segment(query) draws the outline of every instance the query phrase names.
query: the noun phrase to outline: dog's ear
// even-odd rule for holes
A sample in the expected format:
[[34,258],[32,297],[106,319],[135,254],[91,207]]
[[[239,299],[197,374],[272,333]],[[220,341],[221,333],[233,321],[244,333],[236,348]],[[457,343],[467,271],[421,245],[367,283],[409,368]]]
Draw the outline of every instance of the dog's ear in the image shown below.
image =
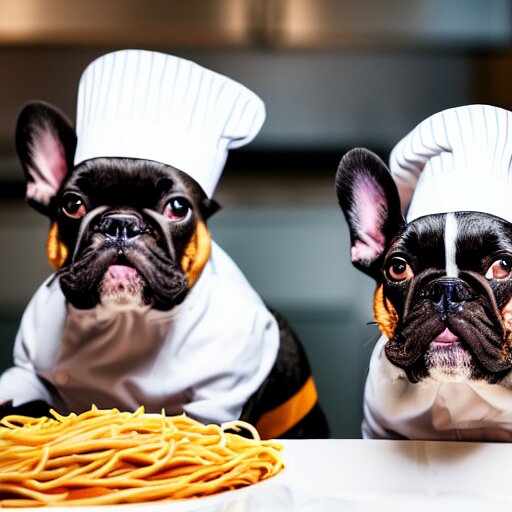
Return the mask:
[[41,102],[31,102],[25,106],[19,115],[16,130],[16,146],[19,157],[26,176],[26,198],[29,204],[39,211],[52,217],[51,204],[62,183],[72,168],[76,144],[76,134],[71,124],[64,115],[51,105]]
[[400,201],[396,186],[384,162],[375,154],[365,149],[357,148],[348,152],[341,160],[336,176],[336,191],[339,204],[346,218],[349,227],[351,239],[351,256],[354,266],[379,281],[382,257],[390,242],[405,225],[400,209]]
[[214,199],[204,198],[200,205],[200,209],[202,217],[205,221],[210,218],[213,214],[217,213],[221,208],[221,205]]

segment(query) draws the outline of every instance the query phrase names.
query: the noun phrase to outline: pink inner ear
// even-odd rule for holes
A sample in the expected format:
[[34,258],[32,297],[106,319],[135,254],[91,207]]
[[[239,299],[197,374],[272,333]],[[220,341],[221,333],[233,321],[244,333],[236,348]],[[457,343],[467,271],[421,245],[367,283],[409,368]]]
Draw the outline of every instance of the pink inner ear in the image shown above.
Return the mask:
[[33,166],[27,166],[34,182],[27,189],[27,198],[28,198],[47,205],[58,190],[67,173],[67,167],[65,151],[63,146],[55,134],[50,127],[46,126],[34,132],[34,137],[31,143],[30,148],[33,164]]
[[374,260],[383,252],[385,245],[385,238],[382,231],[383,223],[387,213],[387,201],[382,189],[370,178],[366,176],[360,178],[355,184],[354,189],[354,205],[352,208],[353,217],[357,224],[356,227],[358,239],[352,248],[351,256],[353,261],[361,260],[370,261]]

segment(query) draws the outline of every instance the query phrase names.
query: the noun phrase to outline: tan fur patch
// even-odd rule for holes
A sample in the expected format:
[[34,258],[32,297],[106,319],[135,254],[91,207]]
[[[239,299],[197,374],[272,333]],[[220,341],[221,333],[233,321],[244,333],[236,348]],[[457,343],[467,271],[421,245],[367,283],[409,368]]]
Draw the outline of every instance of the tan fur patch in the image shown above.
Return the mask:
[[64,263],[68,255],[68,249],[61,240],[59,234],[57,222],[53,222],[51,226],[48,235],[46,247],[47,257],[52,267],[56,270],[60,269]]
[[504,333],[505,333],[504,340],[501,353],[502,359],[507,360],[512,360],[512,300],[510,300],[504,307],[501,311],[501,315],[503,323]]
[[398,322],[398,315],[395,309],[391,303],[387,298],[384,298],[382,285],[377,287],[374,296],[374,301],[373,306],[374,316],[381,332],[389,339],[393,337],[396,326]]
[[190,287],[192,287],[199,277],[210,256],[211,244],[211,237],[209,231],[203,222],[198,222],[196,230],[185,250],[181,260],[181,266],[187,277]]

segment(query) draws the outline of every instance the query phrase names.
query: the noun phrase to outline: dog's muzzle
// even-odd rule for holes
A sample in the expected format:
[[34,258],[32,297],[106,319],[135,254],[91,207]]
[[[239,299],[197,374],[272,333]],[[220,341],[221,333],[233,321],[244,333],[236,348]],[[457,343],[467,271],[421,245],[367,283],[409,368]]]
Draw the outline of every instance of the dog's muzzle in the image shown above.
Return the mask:
[[85,244],[87,244],[91,233],[101,235],[104,240],[105,248],[117,248],[120,253],[125,249],[136,244],[143,235],[148,235],[155,240],[161,240],[164,248],[173,260],[176,256],[174,246],[167,226],[162,216],[145,208],[141,213],[133,209],[122,210],[101,206],[88,213],[83,219],[78,233],[72,258],[74,262]]
[[437,311],[444,322],[452,315],[461,313],[465,303],[476,298],[474,294],[466,283],[460,279],[443,277],[430,282],[425,287],[419,294],[419,298],[429,300],[434,303]]
[[121,248],[129,244],[144,234],[151,234],[151,229],[147,226],[139,215],[128,213],[114,213],[105,214],[93,228],[93,231],[104,235],[106,239],[106,244],[118,246]]
[[83,218],[78,234],[74,252],[70,264],[60,269],[58,273],[62,290],[68,301],[79,309],[89,309],[108,299],[111,302],[144,304],[160,310],[169,310],[184,299],[189,289],[187,278],[177,259],[169,226],[163,216],[149,210],[144,210],[98,207],[90,212]]
[[[406,371],[410,381],[416,382],[427,376],[432,369],[439,368],[439,354],[441,349],[444,363],[440,366],[446,369],[448,364],[450,374],[455,374],[458,367],[463,366],[465,378],[484,378],[489,381],[497,381],[512,368],[512,352],[506,339],[500,311],[497,305],[492,289],[486,279],[480,274],[470,271],[461,272],[458,277],[448,277],[427,271],[410,287],[403,314],[393,336],[386,345],[386,354],[389,360]],[[461,356],[465,362],[461,366]]]

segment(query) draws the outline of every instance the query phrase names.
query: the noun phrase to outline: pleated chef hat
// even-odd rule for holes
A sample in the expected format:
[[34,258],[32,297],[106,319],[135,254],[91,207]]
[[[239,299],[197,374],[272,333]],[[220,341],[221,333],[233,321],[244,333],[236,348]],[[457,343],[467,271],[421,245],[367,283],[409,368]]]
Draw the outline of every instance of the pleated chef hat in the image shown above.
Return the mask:
[[92,158],[101,157],[125,157],[151,160],[170,165],[185,172],[199,183],[208,196],[212,195],[223,169],[229,149],[246,145],[257,135],[265,119],[265,108],[261,99],[251,91],[237,82],[185,59],[161,53],[141,50],[122,50],[104,55],[91,63],[85,70],[79,83],[76,126],[78,139],[75,157],[75,165]]
[[390,156],[390,170],[399,190],[403,211],[407,211],[407,220],[411,221],[424,215],[460,211],[475,211],[492,214],[512,222],[512,113],[500,108],[486,105],[469,105],[446,110],[434,115],[422,122],[394,147]]

